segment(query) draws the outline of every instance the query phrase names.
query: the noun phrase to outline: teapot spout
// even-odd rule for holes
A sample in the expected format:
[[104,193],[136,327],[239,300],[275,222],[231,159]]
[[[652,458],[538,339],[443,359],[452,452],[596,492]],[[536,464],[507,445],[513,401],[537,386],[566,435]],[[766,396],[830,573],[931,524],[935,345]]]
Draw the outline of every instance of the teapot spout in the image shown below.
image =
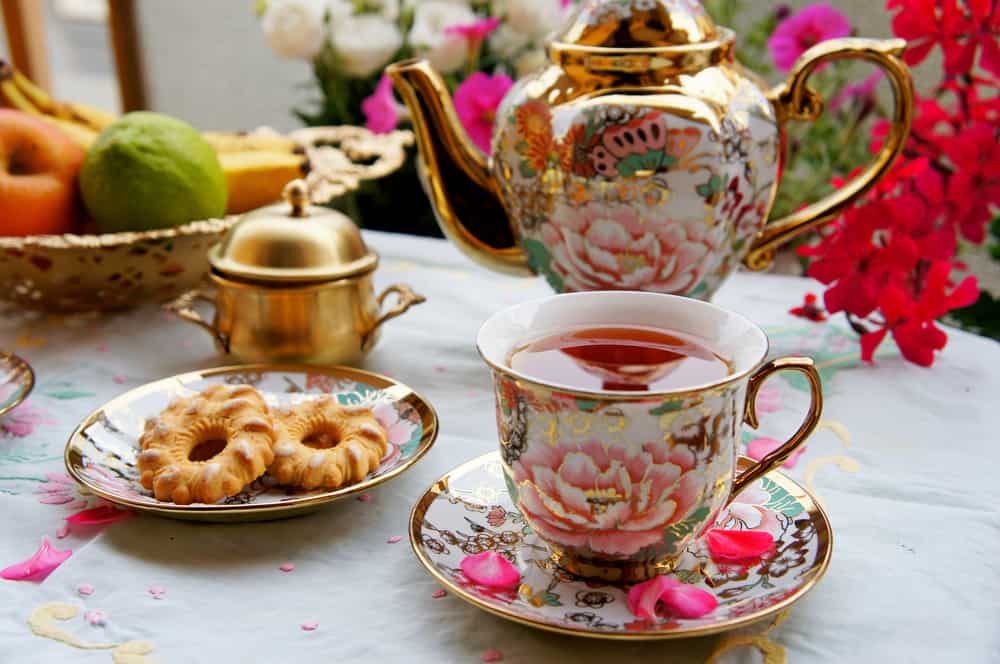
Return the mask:
[[445,82],[426,60],[409,60],[391,64],[386,70],[410,113],[417,140],[419,155],[418,170],[440,226],[445,235],[472,259],[489,268],[510,274],[531,275],[527,259],[518,244],[501,201],[497,185],[490,171],[487,157],[470,141],[459,120]]

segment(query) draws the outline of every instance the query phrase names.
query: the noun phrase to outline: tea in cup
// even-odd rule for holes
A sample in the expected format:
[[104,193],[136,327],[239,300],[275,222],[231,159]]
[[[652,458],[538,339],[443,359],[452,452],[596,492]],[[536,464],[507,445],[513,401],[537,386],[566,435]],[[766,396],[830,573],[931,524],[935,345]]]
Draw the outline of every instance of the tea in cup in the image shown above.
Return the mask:
[[[822,407],[821,381],[810,359],[794,357],[765,361],[769,347],[765,332],[746,318],[706,302],[663,294],[618,291],[565,294],[521,304],[495,314],[481,328],[476,345],[493,373],[500,446],[506,483],[518,509],[561,566],[574,574],[616,582],[637,582],[668,571],[689,542],[711,528],[721,509],[747,485],[784,462],[818,425]],[[758,426],[754,404],[758,390],[770,375],[783,370],[802,372],[811,386],[811,404],[803,424],[787,442],[738,476],[735,471],[742,425]]]

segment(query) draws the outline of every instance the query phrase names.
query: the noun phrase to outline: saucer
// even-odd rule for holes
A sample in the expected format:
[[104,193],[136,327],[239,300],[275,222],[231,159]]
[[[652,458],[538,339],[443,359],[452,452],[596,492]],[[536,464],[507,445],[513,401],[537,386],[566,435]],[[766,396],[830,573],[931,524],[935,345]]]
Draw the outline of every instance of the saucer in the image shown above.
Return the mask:
[[0,417],[5,415],[22,403],[32,390],[34,385],[34,372],[28,363],[14,354],[0,351]]
[[[438,433],[437,417],[430,404],[410,388],[386,377],[355,369],[340,367],[304,367],[252,365],[193,372],[149,383],[117,397],[87,417],[71,435],[65,451],[65,464],[70,475],[94,494],[126,508],[177,519],[220,522],[268,520],[289,517],[317,509],[325,504],[368,490],[406,471],[430,449]],[[302,490],[279,487],[267,474],[247,487],[244,491],[217,504],[180,505],[156,500],[140,483],[136,460],[139,449],[138,442],[146,419],[158,415],[173,398],[195,394],[214,383],[255,386],[272,408],[294,404],[321,394],[333,394],[341,404],[368,404],[388,434],[389,449],[379,468],[362,482],[337,489]]]
[[[553,632],[594,638],[645,640],[691,637],[726,631],[760,621],[789,607],[819,582],[829,563],[832,550],[832,532],[826,515],[807,490],[779,472],[771,472],[746,489],[722,514],[716,526],[730,529],[764,527],[775,536],[776,544],[773,555],[745,566],[715,564],[703,539],[690,544],[670,576],[713,593],[719,603],[715,611],[699,619],[661,619],[655,622],[638,619],[629,612],[626,601],[627,587],[580,579],[556,566],[546,548],[515,509],[506,487],[499,455],[496,451],[461,465],[438,480],[413,508],[410,527],[411,543],[421,563],[449,592],[485,610],[518,623]],[[518,590],[499,591],[475,584],[460,571],[461,559],[487,550],[496,551],[515,563],[522,576]],[[741,457],[740,469],[753,462]]]

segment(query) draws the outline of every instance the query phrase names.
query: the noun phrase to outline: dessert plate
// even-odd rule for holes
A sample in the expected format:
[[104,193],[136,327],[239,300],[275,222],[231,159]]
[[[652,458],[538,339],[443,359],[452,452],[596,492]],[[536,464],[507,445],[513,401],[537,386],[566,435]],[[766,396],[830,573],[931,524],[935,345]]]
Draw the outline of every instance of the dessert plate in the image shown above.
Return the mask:
[[28,363],[19,357],[11,353],[0,351],[0,417],[5,415],[22,403],[34,387],[34,372]]
[[[627,610],[627,587],[580,579],[559,568],[515,508],[509,496],[498,453],[490,453],[454,469],[435,483],[415,506],[411,516],[410,539],[418,558],[431,574],[452,593],[486,611],[529,626],[559,633],[596,638],[647,640],[700,636],[732,629],[771,617],[797,601],[819,581],[828,566],[832,550],[832,533],[826,515],[807,490],[779,472],[771,472],[743,492],[720,516],[716,527],[731,529],[766,529],[774,535],[777,544],[771,555],[746,565],[720,565],[712,561],[704,540],[696,540],[681,556],[672,577],[714,593],[719,607],[700,619],[662,619],[654,622],[638,619]],[[522,576],[518,590],[498,591],[473,583],[459,569],[462,558],[488,550],[496,551],[515,564]],[[752,462],[740,459],[741,469]]]
[[[71,476],[93,493],[123,507],[173,518],[204,521],[248,521],[284,518],[311,511],[333,501],[365,491],[406,471],[429,450],[437,437],[437,417],[430,404],[410,388],[384,376],[350,368],[252,365],[193,372],[149,383],[117,397],[87,417],[71,435],[65,451],[65,465]],[[136,463],[138,443],[146,419],[159,414],[174,397],[192,395],[215,383],[254,385],[271,407],[288,405],[323,394],[333,394],[342,404],[370,404],[377,419],[388,433],[389,450],[379,469],[360,483],[336,489],[301,490],[279,487],[266,475],[248,486],[243,492],[216,504],[181,505],[156,500],[140,483]]]

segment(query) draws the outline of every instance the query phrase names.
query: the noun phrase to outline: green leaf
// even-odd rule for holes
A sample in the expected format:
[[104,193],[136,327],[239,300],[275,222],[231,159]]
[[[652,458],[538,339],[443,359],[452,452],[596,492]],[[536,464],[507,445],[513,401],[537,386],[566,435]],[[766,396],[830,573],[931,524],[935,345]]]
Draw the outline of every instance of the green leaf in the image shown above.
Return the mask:
[[659,416],[670,413],[677,412],[683,409],[683,401],[679,400],[666,400],[656,407],[650,410],[649,414],[656,416]]
[[551,256],[545,245],[536,240],[526,238],[523,242],[523,246],[528,258],[529,264],[536,273],[543,275],[554,290],[561,293],[565,290],[565,286],[562,276],[553,270],[551,266]]
[[527,178],[533,178],[537,176],[537,172],[531,166],[527,160],[521,160],[519,164],[519,171],[522,177]]
[[70,400],[95,396],[95,393],[75,390],[63,390],[61,391],[50,392],[44,393],[49,397],[60,400]]
[[789,517],[793,517],[797,516],[803,512],[804,508],[801,503],[790,494],[782,487],[769,478],[765,477],[760,480],[762,488],[770,494],[771,498],[764,507],[781,513]]
[[698,194],[704,198],[708,199],[722,191],[723,186],[721,177],[718,175],[713,175],[707,183],[696,187]]
[[563,606],[559,599],[559,595],[550,591],[543,594],[542,599],[545,605],[550,606],[556,607]]
[[655,150],[642,154],[636,154],[630,155],[617,163],[616,167],[619,173],[625,177],[630,177],[641,171],[650,171],[655,172],[668,167],[675,161],[674,157],[666,155],[663,150]]
[[683,583],[692,584],[698,583],[702,577],[701,573],[697,569],[691,570],[684,570],[680,569],[678,570],[674,570],[671,575]]
[[696,510],[683,520],[673,524],[664,529],[664,542],[669,545],[681,540],[695,531],[695,529],[702,525],[710,511],[708,506],[702,506]]
[[576,404],[579,409],[585,412],[591,412],[597,408],[600,402],[595,400],[588,400],[576,398]]

